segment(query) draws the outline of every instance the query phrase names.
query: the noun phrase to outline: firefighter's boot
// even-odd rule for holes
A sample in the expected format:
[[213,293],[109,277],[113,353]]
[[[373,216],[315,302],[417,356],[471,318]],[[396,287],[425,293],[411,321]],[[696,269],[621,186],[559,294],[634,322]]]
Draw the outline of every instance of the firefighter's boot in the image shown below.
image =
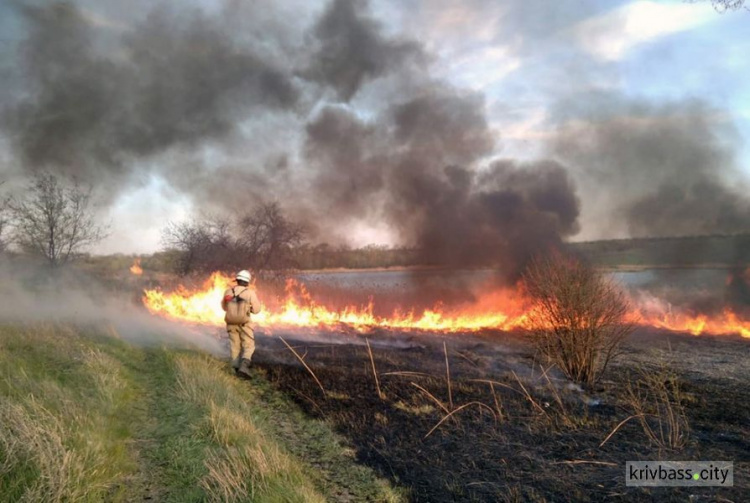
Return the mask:
[[239,367],[237,370],[237,376],[244,378],[251,378],[251,361],[247,359],[242,359]]

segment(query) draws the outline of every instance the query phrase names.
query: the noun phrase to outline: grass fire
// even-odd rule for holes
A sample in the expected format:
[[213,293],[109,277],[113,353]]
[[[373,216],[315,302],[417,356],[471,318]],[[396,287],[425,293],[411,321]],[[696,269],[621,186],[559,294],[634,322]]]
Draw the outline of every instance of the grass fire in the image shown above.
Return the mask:
[[[377,328],[404,331],[421,330],[451,333],[491,330],[506,331],[531,327],[528,314],[533,307],[522,286],[492,290],[481,294],[472,306],[462,309],[451,309],[439,304],[432,308],[419,311],[407,306],[399,308],[389,315],[375,316],[372,299],[365,305],[328,305],[315,300],[301,282],[289,278],[286,282],[284,296],[270,308],[254,318],[256,324],[270,330],[301,328],[335,330],[345,326],[363,334]],[[181,285],[173,291],[167,292],[157,289],[146,289],[143,295],[143,304],[153,314],[177,321],[212,326],[223,326],[224,314],[216,300],[233,282],[231,276],[215,271],[200,287],[192,290]],[[630,321],[643,326],[696,335],[707,334],[713,335],[736,334],[750,338],[750,320],[745,320],[728,307],[721,312],[711,315],[677,310],[664,301],[639,305],[631,299],[632,308],[627,316]]]
[[17,0],[0,3],[0,430],[0,502],[475,502],[642,501],[741,502],[750,494],[750,150],[748,10],[746,1],[694,0],[579,2],[396,0],[163,1]]

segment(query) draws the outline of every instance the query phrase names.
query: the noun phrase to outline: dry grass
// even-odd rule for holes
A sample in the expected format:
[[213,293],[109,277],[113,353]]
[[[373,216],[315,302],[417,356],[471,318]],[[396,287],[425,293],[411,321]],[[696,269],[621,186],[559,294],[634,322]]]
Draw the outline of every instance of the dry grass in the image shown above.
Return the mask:
[[375,364],[374,358],[369,342],[368,338],[365,338],[371,365],[375,382],[377,394],[381,400],[385,399],[385,396],[381,389],[379,380]]
[[299,355],[295,349],[290,345],[281,337],[279,335],[279,338],[294,355],[301,363],[308,372],[313,378],[320,389],[324,395],[326,395],[326,391],[317,376],[312,369],[308,366],[303,357]]
[[280,450],[277,444],[264,436],[254,422],[250,408],[231,393],[236,381],[217,369],[218,361],[207,357],[192,355],[180,355],[175,359],[178,393],[185,399],[207,408],[208,413],[201,429],[216,445],[207,452],[204,463],[207,472],[201,480],[201,486],[210,500],[227,502],[256,501],[312,502],[325,500],[305,474],[303,468],[296,460]]
[[[85,450],[69,447],[70,438],[74,433],[69,426],[58,416],[46,409],[32,397],[26,404],[3,403],[0,407],[0,448],[4,458],[0,468],[0,479],[5,480],[9,475],[24,471],[28,472],[25,478],[30,481],[21,499],[25,501],[47,501],[51,502],[92,500],[106,488],[106,482],[96,482],[96,473],[99,469],[97,461],[101,454],[96,446],[90,446]],[[34,472],[40,474],[31,481]]]
[[[0,474],[0,494],[23,501],[99,501],[108,490],[122,482],[134,464],[112,433],[121,425],[112,416],[120,413],[124,388],[120,378],[120,364],[107,355],[81,344],[77,335],[69,330],[51,325],[38,325],[25,329],[3,328],[4,351],[0,352],[0,370],[8,377],[0,386]],[[49,366],[47,359],[53,357],[57,365]],[[19,354],[18,347],[25,349],[25,353]]]
[[682,391],[680,382],[676,374],[664,366],[656,371],[647,371],[641,368],[638,379],[631,379],[626,387],[625,394],[626,402],[633,412],[633,418],[637,419],[649,441],[661,449],[672,450],[681,449],[687,444],[690,434],[689,424],[683,405],[686,400],[686,396]]

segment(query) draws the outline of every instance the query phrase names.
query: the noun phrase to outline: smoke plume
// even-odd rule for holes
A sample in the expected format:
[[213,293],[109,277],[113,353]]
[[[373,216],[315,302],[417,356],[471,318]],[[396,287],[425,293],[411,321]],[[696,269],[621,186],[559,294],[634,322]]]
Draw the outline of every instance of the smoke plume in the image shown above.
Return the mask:
[[525,162],[492,159],[498,145],[496,133],[488,126],[483,95],[455,88],[431,75],[429,52],[418,42],[387,33],[365,0],[333,0],[296,36],[291,23],[263,21],[242,30],[225,30],[227,23],[237,28],[230,3],[219,13],[194,8],[178,11],[160,8],[127,18],[122,24],[95,17],[76,3],[58,2],[43,6],[20,6],[15,11],[25,35],[18,47],[17,61],[26,90],[3,106],[3,129],[22,167],[29,173],[48,170],[124,191],[145,172],[157,174],[210,210],[245,211],[259,200],[276,199],[292,217],[304,221],[315,239],[337,241],[358,221],[387,225],[402,243],[419,247],[429,263],[448,265],[504,265],[512,278],[527,257],[577,232],[579,204],[572,181],[562,164],[551,161]]
[[522,164],[509,160],[496,161],[478,169],[479,162],[493,150],[494,140],[483,113],[483,102],[480,96],[437,85],[422,95],[392,107],[373,122],[363,122],[344,109],[328,108],[307,127],[306,153],[316,164],[315,193],[320,195],[332,212],[343,208],[349,214],[365,216],[374,211],[398,231],[403,240],[421,249],[427,263],[455,266],[501,265],[512,278],[533,254],[560,244],[562,238],[576,233],[579,202],[572,182],[563,166],[553,160]]
[[576,168],[576,176],[587,193],[594,195],[596,215],[590,217],[600,225],[624,228],[628,235],[636,237],[671,236],[747,232],[750,228],[750,205],[734,155],[739,138],[727,115],[699,101],[655,105],[612,96],[608,102],[598,102],[595,110],[572,122],[556,136],[552,146],[554,154]]
[[314,28],[314,33],[318,47],[308,71],[311,78],[333,88],[341,101],[349,101],[359,89],[366,82],[410,64],[421,64],[426,56],[417,42],[410,41],[392,40],[383,36],[381,26],[367,14],[367,2],[363,0],[333,0]]
[[[129,15],[107,2],[94,14],[82,2],[16,3],[8,11],[20,33],[13,51],[2,52],[4,67],[16,69],[3,96],[1,128],[17,167],[25,176],[44,170],[75,177],[115,196],[152,174],[192,200],[200,210],[234,213],[247,211],[260,201],[277,200],[286,213],[307,226],[314,241],[341,242],[359,223],[388,229],[400,243],[420,248],[425,262],[452,266],[503,265],[507,278],[514,278],[529,256],[557,245],[580,230],[579,212],[585,224],[631,236],[671,235],[747,231],[750,213],[734,160],[738,137],[724,113],[698,101],[655,105],[609,94],[605,99],[552,93],[562,101],[555,111],[563,126],[552,134],[548,159],[498,159],[502,133],[489,125],[485,96],[434,76],[435,55],[422,42],[389,31],[366,0],[334,0],[319,9],[300,1],[291,7],[244,8],[238,2],[153,8],[139,2]],[[520,2],[510,2],[505,10],[481,0],[460,8],[455,14],[503,28],[516,52],[530,57],[534,68],[548,68],[533,59],[535,47],[545,44],[551,27],[568,26],[594,5],[548,7],[561,15],[548,22]],[[545,88],[570,89],[564,79],[545,80]],[[584,52],[561,48],[575,66]],[[576,186],[587,196],[582,204]]]
[[80,271],[66,271],[58,268],[54,273],[18,258],[10,260],[0,257],[0,319],[21,324],[34,323],[71,323],[78,326],[106,327],[110,334],[138,345],[160,345],[167,344],[174,347],[196,347],[216,355],[223,355],[226,351],[223,344],[218,338],[201,329],[175,325],[169,321],[150,315],[136,303],[124,285],[120,284],[117,292],[99,279],[95,279]]
[[198,12],[185,15],[176,15],[157,9],[121,36],[114,47],[108,47],[76,6],[68,3],[54,3],[45,7],[21,7],[22,20],[28,27],[27,37],[20,49],[21,64],[28,87],[27,95],[4,109],[4,126],[17,154],[29,170],[49,169],[96,183],[111,175],[124,174],[139,159],[172,148],[223,137],[238,126],[238,121],[256,107],[288,108],[294,105],[297,95],[289,75],[254,52],[252,48],[232,39],[217,20]]

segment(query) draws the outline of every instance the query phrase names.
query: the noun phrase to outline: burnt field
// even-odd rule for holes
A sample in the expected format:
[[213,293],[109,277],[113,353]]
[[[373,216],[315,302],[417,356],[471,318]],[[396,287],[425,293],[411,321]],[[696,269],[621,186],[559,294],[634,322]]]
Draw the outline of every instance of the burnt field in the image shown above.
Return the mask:
[[[597,386],[585,391],[534,359],[533,350],[520,333],[455,334],[447,336],[382,333],[371,334],[366,342],[362,335],[316,333],[302,336],[259,337],[256,371],[297,402],[310,416],[325,420],[349,440],[358,460],[409,491],[413,501],[636,501],[744,501],[750,479],[750,439],[749,340],[734,336],[700,337],[642,329],[629,337],[622,356],[613,363]],[[624,484],[625,462],[637,460],[733,460],[735,468],[733,488],[628,488]],[[640,405],[631,393],[649,376],[674,382],[679,388],[675,407],[684,414],[687,424],[671,424],[666,411],[642,397]],[[674,448],[649,439],[638,417],[620,423],[639,412],[638,406],[650,414],[647,425],[657,432],[678,431],[684,445]]]

